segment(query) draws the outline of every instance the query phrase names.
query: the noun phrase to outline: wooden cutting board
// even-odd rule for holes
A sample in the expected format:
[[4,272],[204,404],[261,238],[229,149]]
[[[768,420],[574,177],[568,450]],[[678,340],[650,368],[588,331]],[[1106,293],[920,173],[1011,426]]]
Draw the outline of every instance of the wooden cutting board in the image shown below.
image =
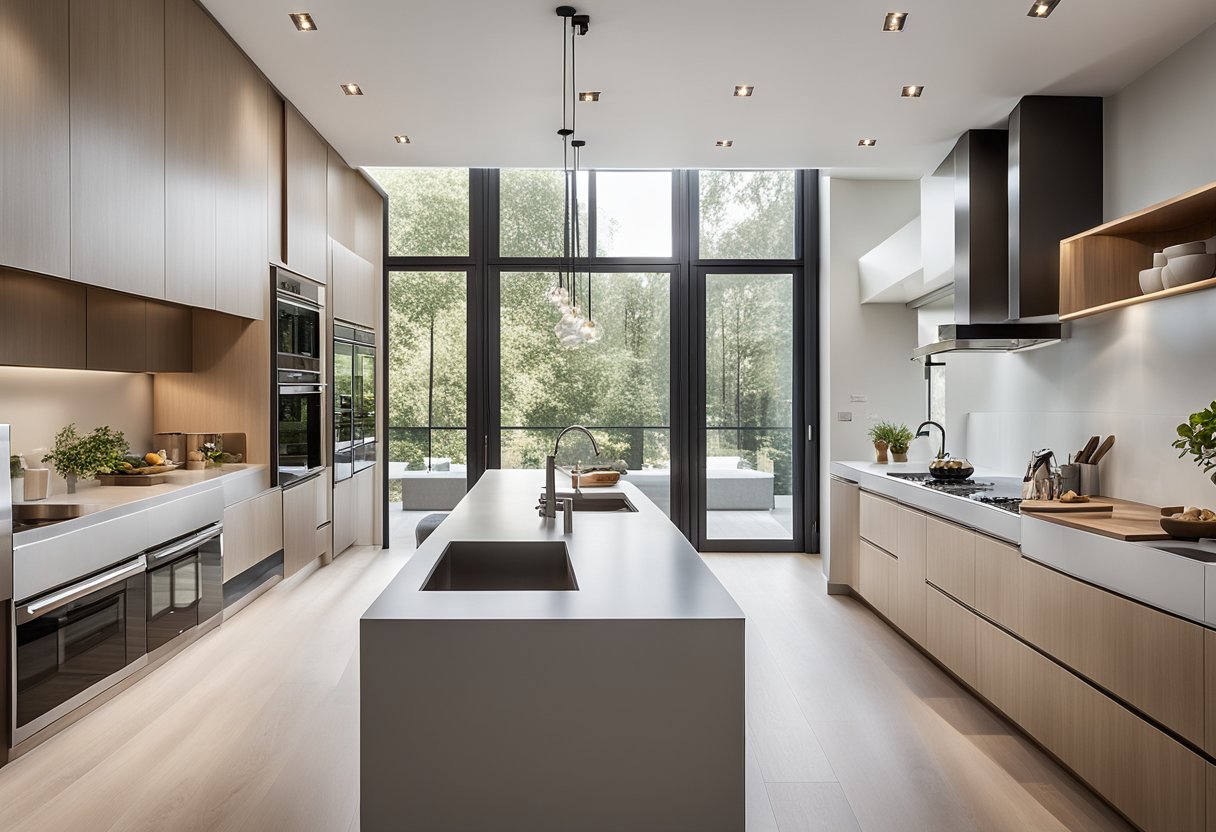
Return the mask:
[[1113,512],[1114,507],[1112,503],[1104,502],[1100,500],[1092,499],[1088,502],[1076,503],[1065,503],[1057,501],[1029,500],[1023,500],[1020,505],[1021,511],[1026,512],[1058,513],[1075,512]]
[[101,475],[97,477],[101,486],[149,486],[166,483],[168,479],[165,472],[160,473],[117,475]]
[[1161,508],[1105,496],[1099,501],[1111,503],[1115,506],[1113,513],[1099,512],[1042,512],[1029,514],[1027,522],[1049,522],[1124,541],[1156,541],[1172,539],[1160,526]]

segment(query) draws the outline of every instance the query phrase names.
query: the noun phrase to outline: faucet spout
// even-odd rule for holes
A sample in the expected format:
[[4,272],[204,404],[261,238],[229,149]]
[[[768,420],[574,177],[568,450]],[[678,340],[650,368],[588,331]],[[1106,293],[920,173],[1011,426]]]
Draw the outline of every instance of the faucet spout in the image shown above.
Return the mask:
[[[591,443],[593,451],[596,457],[600,456],[597,442],[588,429],[580,425],[571,425],[560,432],[555,442],[553,452],[546,457],[545,498],[544,513],[545,518],[553,520],[556,516],[556,491],[555,482],[556,456],[563,438],[572,431],[580,432],[587,436]],[[567,512],[566,519],[567,528],[570,523],[570,516]]]
[[930,433],[926,428],[930,426],[935,427],[941,432],[941,443],[939,452],[936,458],[941,459],[946,458],[946,432],[944,427],[935,421],[927,420],[918,426],[916,432],[916,437],[929,437]]

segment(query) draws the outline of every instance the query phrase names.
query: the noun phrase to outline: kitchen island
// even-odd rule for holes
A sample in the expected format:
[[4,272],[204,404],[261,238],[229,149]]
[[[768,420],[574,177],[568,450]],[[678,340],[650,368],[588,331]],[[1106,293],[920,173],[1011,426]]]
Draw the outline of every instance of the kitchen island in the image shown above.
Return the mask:
[[[576,511],[571,534],[563,534],[562,518],[544,520],[535,509],[545,479],[540,471],[488,471],[410,560],[361,620],[361,827],[366,830],[621,830],[742,830],[744,826],[744,614],[678,530],[632,485],[585,490],[586,499],[625,499],[636,511]],[[422,589],[478,585],[460,582],[459,546],[460,542],[482,542],[481,568],[499,575],[521,550],[554,553],[563,568],[537,575],[536,586],[552,587],[568,579],[569,589]]]

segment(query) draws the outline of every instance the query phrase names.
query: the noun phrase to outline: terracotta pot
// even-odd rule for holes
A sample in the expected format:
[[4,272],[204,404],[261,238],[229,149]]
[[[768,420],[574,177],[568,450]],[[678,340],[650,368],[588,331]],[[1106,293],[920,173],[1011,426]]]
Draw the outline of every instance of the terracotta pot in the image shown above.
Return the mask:
[[893,461],[897,463],[904,463],[908,462],[907,451],[903,452],[898,452],[892,451],[893,457]]
[[888,453],[889,444],[885,442],[880,441],[874,443],[874,446],[876,454],[876,462],[879,464],[886,464],[889,462]]

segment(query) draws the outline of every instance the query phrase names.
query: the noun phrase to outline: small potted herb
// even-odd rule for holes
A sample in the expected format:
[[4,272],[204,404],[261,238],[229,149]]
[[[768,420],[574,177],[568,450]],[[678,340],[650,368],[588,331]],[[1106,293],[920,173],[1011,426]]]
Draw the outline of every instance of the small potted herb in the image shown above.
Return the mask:
[[9,460],[10,470],[11,489],[10,490],[12,502],[16,503],[24,501],[24,474],[21,462],[21,457],[17,455],[11,455]]
[[879,422],[870,428],[868,436],[874,444],[876,452],[876,461],[880,464],[886,464],[888,460],[888,449],[894,455],[894,462],[906,462],[909,448],[914,436],[912,431],[907,425],[888,422]]
[[1216,468],[1216,400],[1207,408],[1190,415],[1187,422],[1176,428],[1179,438],[1172,443],[1173,447],[1180,450],[1179,459],[1190,456],[1205,474],[1209,474],[1212,481],[1216,485],[1216,473],[1212,473]]
[[221,467],[224,462],[224,453],[217,443],[213,442],[205,442],[199,449],[199,453],[201,454],[207,465],[214,467]]
[[76,493],[77,478],[89,478],[99,473],[109,473],[122,464],[128,445],[122,432],[113,430],[108,426],[97,427],[89,435],[81,436],[77,432],[73,423],[58,431],[53,448],[41,461],[53,463],[57,472],[66,480],[68,494]]

